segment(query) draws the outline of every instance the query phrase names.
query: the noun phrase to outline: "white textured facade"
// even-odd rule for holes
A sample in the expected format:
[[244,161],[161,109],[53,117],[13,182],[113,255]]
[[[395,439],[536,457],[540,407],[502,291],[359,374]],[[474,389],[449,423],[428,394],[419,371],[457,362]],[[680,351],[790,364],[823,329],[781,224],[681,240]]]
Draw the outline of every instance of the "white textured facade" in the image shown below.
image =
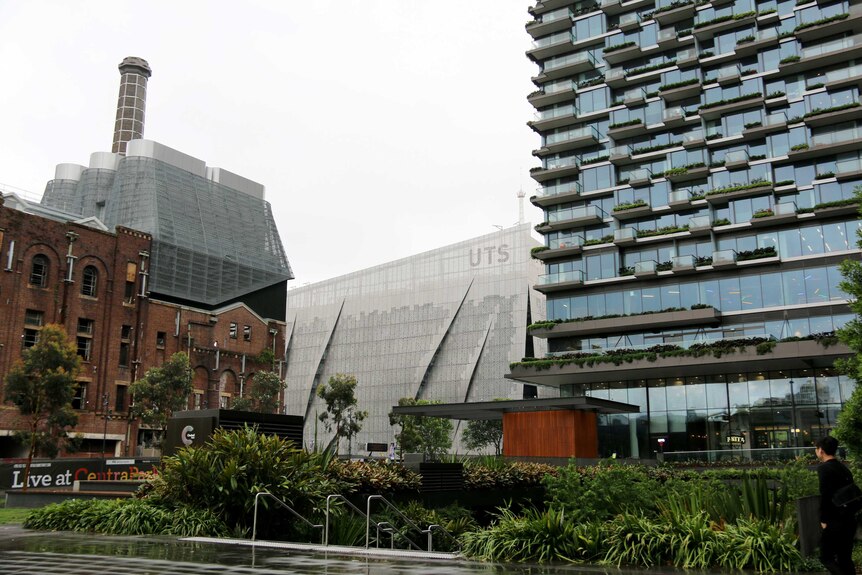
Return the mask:
[[531,289],[543,267],[530,257],[530,249],[540,244],[532,238],[529,225],[522,225],[308,286],[288,291],[286,375],[286,413],[306,416],[305,436],[308,442],[328,440],[328,435],[316,423],[318,414],[325,412],[325,405],[315,394],[316,387],[338,372],[356,375],[358,407],[369,414],[354,444],[393,441],[395,430],[389,425],[388,414],[402,396],[446,402],[465,402],[524,397],[524,385],[504,379],[509,363],[528,355],[543,354],[545,349],[531,349],[533,338],[527,335],[527,324],[545,318],[544,296]]

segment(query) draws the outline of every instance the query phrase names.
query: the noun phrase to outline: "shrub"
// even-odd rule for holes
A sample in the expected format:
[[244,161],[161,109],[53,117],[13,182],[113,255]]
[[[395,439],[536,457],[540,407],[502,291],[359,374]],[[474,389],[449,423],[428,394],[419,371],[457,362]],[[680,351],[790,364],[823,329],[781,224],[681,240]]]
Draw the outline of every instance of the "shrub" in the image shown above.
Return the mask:
[[418,491],[421,485],[421,477],[413,471],[401,465],[395,465],[382,461],[363,462],[359,461],[333,461],[329,467],[329,474],[344,486],[345,491],[351,493],[365,493],[374,494],[411,491]]
[[464,467],[464,484],[467,489],[485,489],[518,488],[541,486],[546,475],[556,475],[558,468],[546,464],[523,462],[507,462],[497,459],[483,459],[478,463],[473,460],[466,461]]

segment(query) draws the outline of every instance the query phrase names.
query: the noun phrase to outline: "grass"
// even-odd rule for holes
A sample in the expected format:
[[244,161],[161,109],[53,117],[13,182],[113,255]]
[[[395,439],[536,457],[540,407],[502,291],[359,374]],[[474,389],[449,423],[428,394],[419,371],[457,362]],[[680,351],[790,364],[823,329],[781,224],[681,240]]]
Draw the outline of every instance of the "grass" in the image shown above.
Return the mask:
[[23,508],[0,508],[0,525],[11,524],[16,524],[23,523],[26,518],[33,509]]

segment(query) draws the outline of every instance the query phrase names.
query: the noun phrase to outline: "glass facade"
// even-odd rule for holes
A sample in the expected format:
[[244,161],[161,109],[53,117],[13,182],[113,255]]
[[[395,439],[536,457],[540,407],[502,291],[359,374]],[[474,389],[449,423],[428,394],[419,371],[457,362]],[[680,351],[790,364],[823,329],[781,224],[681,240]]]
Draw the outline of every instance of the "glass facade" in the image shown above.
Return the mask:
[[287,350],[285,377],[287,384],[285,399],[287,413],[306,415],[305,437],[323,442],[329,439],[315,417],[326,409],[314,390],[338,372],[356,375],[358,408],[369,412],[355,443],[393,441],[394,433],[387,415],[400,398],[409,397],[451,403],[492,400],[498,398],[524,398],[523,385],[504,378],[509,363],[545,350],[533,348],[525,327],[544,316],[544,297],[531,289],[542,267],[528,255],[531,248],[538,245],[526,224],[348,275],[288,291]]
[[[719,4],[658,0],[651,2],[569,3],[570,30],[559,24],[560,3],[533,5],[527,29],[537,47],[556,37],[552,59],[538,49],[527,53],[540,69],[531,99],[537,119],[530,124],[540,137],[539,165],[530,172],[539,185],[534,201],[546,214],[537,230],[545,236],[544,273],[536,289],[547,294],[547,319],[574,322],[607,316],[637,315],[712,307],[717,315],[677,326],[638,324],[599,334],[593,329],[546,330],[550,355],[603,352],[668,344],[683,346],[737,337],[804,338],[837,330],[851,317],[838,268],[841,260],[861,257],[857,242],[860,225],[853,193],[862,183],[862,107],[859,102],[862,49],[859,8],[847,3],[737,0]],[[827,370],[777,374],[754,363],[747,372],[617,382],[597,364],[590,371],[590,383],[559,384],[562,394],[585,393],[641,406],[641,414],[603,417],[600,435],[601,452],[635,456],[656,450],[656,438],[666,438],[665,450],[690,451],[788,448],[807,445],[830,428],[845,396],[847,382]],[[553,110],[570,110],[576,114],[553,117],[553,129],[544,129]],[[564,140],[564,135],[598,132],[596,139]],[[558,45],[566,30],[573,36],[568,47]],[[542,382],[539,369],[524,381]],[[564,69],[561,62],[582,62]]]

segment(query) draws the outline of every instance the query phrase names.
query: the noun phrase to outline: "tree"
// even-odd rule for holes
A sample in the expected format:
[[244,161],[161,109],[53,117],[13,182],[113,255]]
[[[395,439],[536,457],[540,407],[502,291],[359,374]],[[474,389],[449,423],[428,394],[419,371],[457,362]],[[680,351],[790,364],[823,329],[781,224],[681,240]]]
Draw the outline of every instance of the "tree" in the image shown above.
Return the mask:
[[[857,315],[838,330],[838,338],[853,351],[853,355],[848,358],[835,361],[835,366],[838,371],[851,377],[856,383],[855,389],[839,414],[833,434],[843,445],[853,457],[862,457],[862,354],[862,303],[862,261],[847,259],[840,264],[840,270],[844,278],[840,285],[841,289],[851,297],[849,307]],[[862,187],[856,187],[855,198],[862,202]],[[857,230],[857,246],[862,247],[862,234]]]
[[279,378],[278,374],[270,371],[259,371],[253,376],[251,390],[246,396],[238,398],[233,402],[233,409],[243,411],[250,411],[271,414],[277,411],[279,404],[279,396],[281,391],[285,389],[286,383]]
[[335,434],[330,442],[329,446],[335,445],[335,452],[338,453],[340,438],[347,438],[349,443],[361,429],[361,423],[368,415],[366,411],[360,411],[356,409],[357,401],[355,395],[357,381],[354,375],[338,373],[330,378],[328,384],[323,384],[319,386],[316,393],[326,404],[326,412],[319,415],[319,420],[323,422],[325,428],[328,433],[334,428]]
[[[399,425],[401,430],[395,437],[401,451],[423,453],[423,460],[436,460],[451,449],[453,425],[450,419],[434,417],[394,414],[389,414],[390,425]],[[411,398],[401,398],[398,402],[398,406],[414,406],[435,404],[440,402],[425,400],[418,400]]]
[[489,419],[487,420],[472,420],[468,422],[464,431],[462,438],[465,447],[470,451],[478,451],[490,446],[494,447],[496,456],[502,455],[503,429],[502,419]]
[[37,342],[23,352],[22,359],[15,362],[6,378],[5,387],[5,399],[15,404],[21,415],[28,420],[26,432],[18,435],[30,444],[24,474],[24,490],[27,489],[32,460],[38,451],[54,458],[60,450],[60,438],[65,436],[66,429],[77,424],[77,416],[70,406],[77,386],[76,382],[81,360],[77,355],[75,347],[69,342],[62,326],[50,323],[41,329]]
[[149,369],[143,377],[132,384],[129,389],[134,401],[131,412],[134,417],[139,417],[143,423],[154,426],[158,429],[164,430],[174,411],[184,408],[192,391],[192,373],[188,355],[182,352],[174,353],[162,366]]

